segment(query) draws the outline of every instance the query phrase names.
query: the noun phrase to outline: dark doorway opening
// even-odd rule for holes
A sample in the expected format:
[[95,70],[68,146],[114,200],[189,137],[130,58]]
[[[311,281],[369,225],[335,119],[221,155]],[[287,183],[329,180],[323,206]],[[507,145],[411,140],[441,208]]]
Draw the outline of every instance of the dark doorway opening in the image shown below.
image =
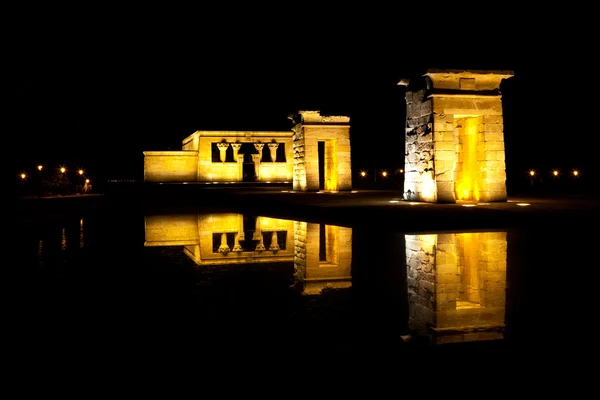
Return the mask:
[[257,154],[258,152],[252,143],[242,143],[240,148],[239,153],[244,155],[244,159],[242,169],[243,178],[242,179],[243,182],[251,182],[256,181],[256,177],[254,161],[253,162],[252,154]]
[[324,187],[325,181],[325,142],[323,141],[319,141],[318,144],[318,166],[319,186],[319,190],[324,190],[325,186]]

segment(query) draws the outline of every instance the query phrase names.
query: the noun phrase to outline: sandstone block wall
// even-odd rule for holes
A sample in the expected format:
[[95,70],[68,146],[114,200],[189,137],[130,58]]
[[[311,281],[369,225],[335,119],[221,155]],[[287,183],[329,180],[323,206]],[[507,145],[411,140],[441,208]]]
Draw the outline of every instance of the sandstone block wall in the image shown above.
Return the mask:
[[[294,167],[293,171],[294,183],[294,190],[303,191],[320,191],[322,186],[324,191],[347,191],[352,189],[351,158],[350,152],[349,117],[343,116],[323,116],[317,111],[300,111],[293,119],[295,123],[293,129]],[[319,141],[324,143],[324,165],[319,166]],[[320,183],[319,168],[324,168],[325,182]]]
[[174,182],[197,181],[197,173],[198,153],[195,151],[148,151],[144,153],[144,182]]
[[499,88],[502,80],[513,76],[511,71],[448,71],[430,70],[419,80],[408,88],[406,94],[407,116],[405,134],[405,172],[404,193],[406,200],[432,202],[455,202],[459,200],[484,201],[507,201],[502,106]]

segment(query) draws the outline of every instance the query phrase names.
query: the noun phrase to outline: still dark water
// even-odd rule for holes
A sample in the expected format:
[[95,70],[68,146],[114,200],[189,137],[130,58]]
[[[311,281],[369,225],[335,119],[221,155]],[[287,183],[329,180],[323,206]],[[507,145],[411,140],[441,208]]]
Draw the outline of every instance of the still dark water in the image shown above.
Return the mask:
[[583,328],[595,303],[596,260],[593,234],[575,231],[539,229],[425,232],[379,231],[375,220],[371,228],[330,225],[207,209],[148,213],[136,207],[110,207],[92,211],[72,212],[18,225],[4,263],[5,289],[9,296],[9,325],[14,336],[11,347],[20,360],[58,357],[85,360],[143,360],[161,355],[194,356],[298,356],[397,357],[403,353],[463,353],[475,350],[501,352],[541,350],[547,353],[576,351],[588,341]]

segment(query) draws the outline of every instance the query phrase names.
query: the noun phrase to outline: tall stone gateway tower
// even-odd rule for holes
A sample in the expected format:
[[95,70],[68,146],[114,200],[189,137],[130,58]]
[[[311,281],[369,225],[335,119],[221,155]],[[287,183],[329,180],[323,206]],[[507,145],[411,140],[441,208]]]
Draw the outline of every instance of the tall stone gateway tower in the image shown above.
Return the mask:
[[293,189],[297,191],[325,191],[329,192],[348,191],[352,189],[352,182],[350,148],[350,120],[349,116],[329,115],[321,115],[319,111],[300,111],[296,114],[288,117],[292,121],[294,161],[293,172]]
[[454,203],[458,200],[497,202],[507,201],[503,116],[500,86],[502,80],[514,77],[513,71],[445,70],[430,69],[417,81],[402,80],[399,84],[407,86],[406,96],[405,167],[404,196],[406,200],[429,202]]

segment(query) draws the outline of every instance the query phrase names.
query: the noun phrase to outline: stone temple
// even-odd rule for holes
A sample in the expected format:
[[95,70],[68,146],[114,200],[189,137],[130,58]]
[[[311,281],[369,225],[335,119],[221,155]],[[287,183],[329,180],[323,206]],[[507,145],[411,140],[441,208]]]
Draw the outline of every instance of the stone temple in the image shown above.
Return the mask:
[[350,119],[346,116],[322,116],[319,111],[301,111],[288,117],[294,125],[290,131],[273,132],[219,131],[197,131],[183,140],[181,151],[144,151],[144,182],[154,183],[165,182],[238,182],[293,183],[293,189],[297,191],[324,191],[328,192],[347,191],[352,189],[350,149]]
[[[467,70],[449,70],[429,69],[417,79],[402,79],[398,84],[406,87],[406,113],[404,165],[404,200],[438,203],[453,203],[460,201],[502,202],[507,200],[503,113],[500,88],[501,82],[514,76],[513,71]],[[144,151],[144,183],[179,182],[232,183],[238,182],[292,183],[294,191],[317,191],[332,192],[352,190],[350,127],[350,116],[323,115],[318,111],[301,111],[289,117],[293,124],[292,130],[279,132],[213,131],[197,131],[183,140],[181,151]]]
[[459,200],[498,202],[507,201],[503,116],[500,88],[501,81],[514,75],[511,71],[441,70],[430,69],[417,81],[402,80],[399,84],[407,86],[406,97],[405,164],[404,198],[412,201],[453,203]]

